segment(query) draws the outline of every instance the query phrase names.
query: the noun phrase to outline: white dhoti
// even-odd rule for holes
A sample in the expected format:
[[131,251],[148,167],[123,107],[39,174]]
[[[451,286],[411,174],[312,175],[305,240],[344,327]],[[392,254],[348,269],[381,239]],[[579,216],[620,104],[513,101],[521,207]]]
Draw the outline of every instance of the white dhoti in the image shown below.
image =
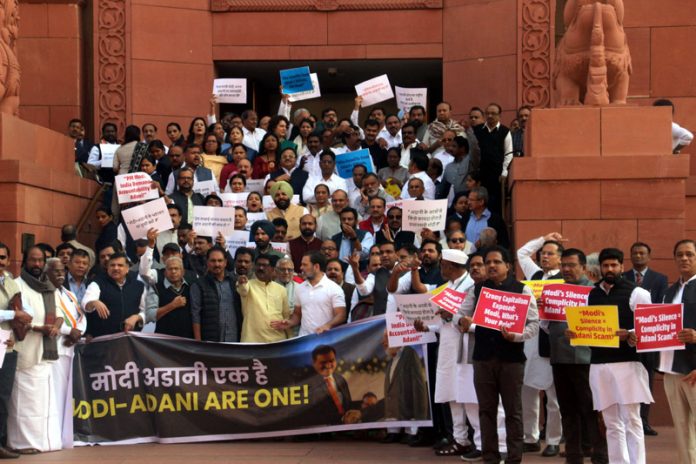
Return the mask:
[[642,363],[635,361],[626,362],[597,364],[592,364],[590,368],[589,379],[593,397],[594,409],[601,411],[606,428],[609,461],[613,464],[645,464],[646,460],[643,427],[640,415],[640,403],[652,403],[653,399],[648,384],[648,374]]
[[72,386],[72,365],[73,357],[70,355],[65,355],[61,354],[56,362],[52,364],[52,379],[51,383],[56,404],[56,408],[57,412],[50,422],[50,428],[56,428],[62,431],[62,448],[73,448],[73,442]]
[[57,399],[52,386],[53,368],[52,363],[42,362],[32,367],[17,370],[9,407],[8,430],[8,447],[14,449],[28,449],[33,448],[43,452],[60,450],[62,446],[61,428],[54,425],[62,423]]

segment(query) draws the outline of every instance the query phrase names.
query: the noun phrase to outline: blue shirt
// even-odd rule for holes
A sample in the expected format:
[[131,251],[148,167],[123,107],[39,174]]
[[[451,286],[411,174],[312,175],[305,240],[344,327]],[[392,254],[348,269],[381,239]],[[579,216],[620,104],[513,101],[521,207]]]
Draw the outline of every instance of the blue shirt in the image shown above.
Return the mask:
[[67,280],[69,287],[70,291],[74,293],[77,298],[77,302],[82,302],[84,296],[86,291],[87,287],[85,279],[83,279],[82,283],[78,285],[70,273],[67,273]]
[[[474,212],[470,212],[469,219],[467,223],[465,233],[467,240],[474,244],[479,238],[481,232],[484,228],[488,227],[488,220],[491,216],[491,212],[486,208],[482,214],[481,218],[477,218]],[[475,245],[472,250],[475,251]]]

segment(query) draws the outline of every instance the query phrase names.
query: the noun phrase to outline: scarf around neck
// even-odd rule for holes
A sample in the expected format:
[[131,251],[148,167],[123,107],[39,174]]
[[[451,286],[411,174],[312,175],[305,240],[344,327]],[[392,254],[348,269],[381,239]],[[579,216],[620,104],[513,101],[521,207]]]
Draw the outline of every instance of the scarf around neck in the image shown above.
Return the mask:
[[[48,279],[43,274],[41,279],[36,278],[23,268],[21,272],[21,278],[30,288],[42,295],[45,314],[44,325],[54,325],[56,317],[55,296],[55,288]],[[57,339],[43,335],[43,351],[42,360],[58,360]]]

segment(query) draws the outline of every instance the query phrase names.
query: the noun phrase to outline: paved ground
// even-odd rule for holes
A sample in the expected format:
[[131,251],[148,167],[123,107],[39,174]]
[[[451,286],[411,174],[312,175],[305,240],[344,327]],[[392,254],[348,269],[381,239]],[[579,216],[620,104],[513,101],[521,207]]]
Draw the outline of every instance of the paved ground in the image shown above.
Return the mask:
[[[98,462],[106,464],[127,463],[167,464],[213,462],[217,463],[294,464],[306,463],[319,464],[379,463],[383,464],[408,462],[441,463],[463,462],[453,457],[435,457],[431,449],[425,448],[413,448],[398,444],[386,445],[369,441],[360,441],[348,438],[341,438],[330,441],[291,442],[287,441],[256,441],[209,443],[178,445],[150,444],[123,446],[104,446],[79,448],[34,456],[24,456],[17,461],[7,462],[27,463],[31,462],[64,463]],[[646,437],[648,455],[647,462],[651,464],[676,464],[673,429],[656,427],[659,432],[659,437]],[[537,455],[525,454],[524,463],[549,464],[564,462],[561,458],[543,458]]]

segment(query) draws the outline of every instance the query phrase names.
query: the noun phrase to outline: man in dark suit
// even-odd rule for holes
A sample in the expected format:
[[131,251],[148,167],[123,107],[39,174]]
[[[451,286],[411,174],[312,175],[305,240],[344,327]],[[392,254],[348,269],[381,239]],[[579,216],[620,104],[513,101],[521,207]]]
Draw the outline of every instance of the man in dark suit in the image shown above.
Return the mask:
[[[428,391],[423,364],[414,349],[408,346],[397,348],[389,348],[387,335],[385,331],[383,342],[385,349],[391,358],[385,367],[384,395],[385,419],[402,421],[415,420],[425,420],[429,419]],[[409,433],[409,443],[415,443],[417,439],[416,428],[411,427]],[[396,430],[389,428],[388,432],[387,441],[394,435],[398,436]]]
[[[665,294],[668,288],[668,279],[666,275],[659,273],[648,268],[651,257],[651,249],[648,244],[641,242],[635,242],[631,247],[630,252],[631,260],[633,269],[623,273],[624,278],[649,291],[651,295],[651,299],[652,303],[662,303]],[[655,352],[650,352],[646,353],[640,353],[639,357],[649,374],[649,385],[652,393],[654,372],[658,365],[659,353]],[[658,433],[650,426],[649,421],[650,404],[641,404],[641,417],[643,422],[644,434],[650,436],[656,436]]]
[[340,213],[341,228],[342,232],[334,235],[331,239],[335,242],[339,255],[339,259],[344,260],[354,253],[359,252],[361,257],[361,261],[366,261],[369,256],[369,251],[374,243],[374,239],[371,233],[358,229],[358,215],[356,209],[349,207],[345,207]]
[[660,351],[659,370],[664,373],[664,387],[675,427],[677,455],[680,463],[696,463],[696,438],[693,432],[694,423],[696,418],[696,242],[686,239],[675,243],[673,254],[679,274],[679,280],[667,290],[664,300],[667,304],[683,303],[683,330],[677,333],[678,340],[686,345],[684,350]]
[[413,243],[415,242],[415,233],[410,231],[405,231],[401,230],[402,224],[402,217],[403,213],[401,208],[397,206],[392,206],[387,213],[387,220],[385,225],[383,225],[382,229],[375,234],[375,243],[379,245],[380,244],[389,242],[394,243],[397,250],[401,248],[404,244]]
[[185,167],[177,171],[177,188],[169,197],[181,210],[183,221],[192,224],[193,222],[193,208],[189,208],[189,203],[193,206],[202,206],[204,203],[204,197],[200,194],[193,191],[193,185],[194,173],[192,169]]
[[317,375],[313,376],[309,382],[309,386],[315,417],[324,417],[326,425],[333,425],[342,424],[345,413],[349,410],[352,401],[348,384],[343,376],[335,372],[337,364],[335,348],[329,345],[318,345],[312,352],[312,364]]

